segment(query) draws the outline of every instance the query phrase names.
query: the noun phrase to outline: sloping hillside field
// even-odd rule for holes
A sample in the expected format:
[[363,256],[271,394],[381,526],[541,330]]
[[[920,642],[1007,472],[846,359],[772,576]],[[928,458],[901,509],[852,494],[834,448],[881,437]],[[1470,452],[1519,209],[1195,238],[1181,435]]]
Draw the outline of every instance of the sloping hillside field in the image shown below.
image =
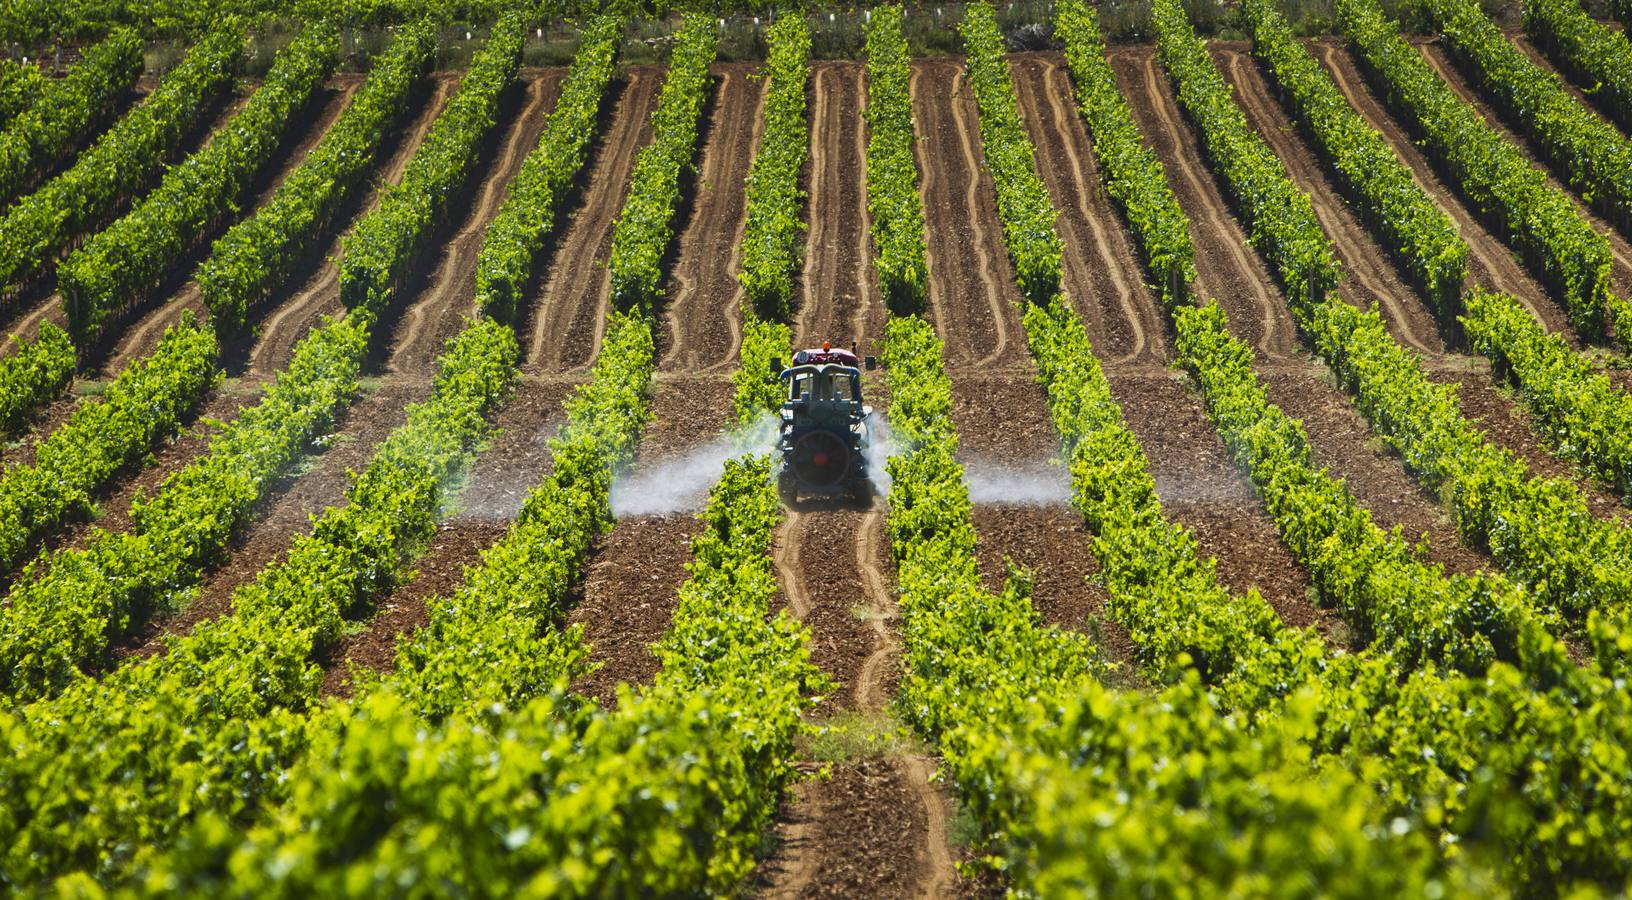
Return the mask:
[[0,327],[0,890],[17,896],[1530,897],[1621,895],[1632,885],[1632,41],[1570,0],[1523,0],[1498,22],[1473,0],[1423,0],[1405,31],[1376,0],[1336,0],[1313,39],[1305,9],[1243,0],[1194,19],[1179,0],[1102,10],[1089,1],[837,9],[384,2],[363,9],[281,0],[151,11],[77,1],[0,13]]

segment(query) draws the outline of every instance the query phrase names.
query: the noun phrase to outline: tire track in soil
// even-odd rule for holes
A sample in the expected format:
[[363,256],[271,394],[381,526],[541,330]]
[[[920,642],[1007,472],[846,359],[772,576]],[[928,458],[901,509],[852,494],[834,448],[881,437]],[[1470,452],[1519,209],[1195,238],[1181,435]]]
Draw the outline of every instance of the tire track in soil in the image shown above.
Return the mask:
[[1135,249],[1099,179],[1099,169],[1086,128],[1077,109],[1069,74],[1056,54],[1021,54],[1009,57],[1020,104],[1037,156],[1038,168],[1060,213],[1057,225],[1066,248],[1064,259],[1065,288],[1085,320],[1091,341],[1107,364],[1160,363],[1160,349],[1152,340],[1164,332]]
[[[1313,362],[1292,343],[1280,357],[1259,355],[1255,368],[1273,403],[1304,424],[1316,466],[1326,468],[1346,482],[1360,504],[1368,508],[1377,524],[1385,528],[1400,526],[1408,536],[1430,535],[1431,557],[1456,573],[1495,568],[1491,558],[1464,545],[1437,501],[1408,476],[1399,457],[1386,451],[1322,366]],[[1127,96],[1138,98],[1133,106],[1136,121],[1164,163],[1182,208],[1191,216],[1202,293],[1216,298],[1231,317],[1232,333],[1249,342],[1262,341],[1251,318],[1265,312],[1273,316],[1273,333],[1290,339],[1294,333],[1285,299],[1272,287],[1260,256],[1249,246],[1215,185],[1196,174],[1209,171],[1187,126],[1178,125],[1178,110],[1157,69],[1152,47],[1131,47],[1111,52],[1110,59]],[[1266,294],[1273,289],[1270,308],[1242,307],[1238,300],[1243,284]],[[1220,270],[1218,263],[1233,257],[1236,271]],[[1230,244],[1230,254],[1218,253],[1219,244]]]
[[538,375],[586,369],[595,357],[604,323],[609,284],[606,263],[610,250],[612,227],[627,195],[629,178],[637,152],[650,141],[650,117],[664,73],[661,67],[641,66],[629,69],[618,96],[611,122],[598,142],[586,182],[585,201],[563,232],[553,259],[542,280],[541,299],[520,333],[530,335],[524,342],[524,370]]
[[[822,763],[808,759],[799,765],[805,778],[792,785],[774,819],[775,849],[756,869],[750,888],[764,897],[847,897],[870,893],[892,896],[946,896],[957,892],[946,828],[951,806],[943,787],[928,780],[934,761],[914,754],[864,752],[831,762],[831,777],[817,779]],[[881,720],[899,681],[898,648],[891,624],[900,614],[890,589],[889,552],[883,521],[884,497],[865,507],[853,500],[806,500],[787,510],[772,547],[783,606],[810,629],[812,658],[841,688],[828,698],[829,715],[862,715]],[[809,225],[795,340],[802,347],[826,338],[841,344],[846,336],[869,347],[882,338],[885,312],[875,287],[863,177],[866,138],[861,115],[865,86],[860,63],[817,63],[813,71]],[[868,401],[881,416],[889,403],[880,374],[864,374]]]
[[385,369],[393,374],[433,375],[436,361],[447,341],[459,333],[474,314],[475,269],[484,234],[507,194],[507,189],[529,153],[533,151],[558,97],[565,70],[547,69],[525,78],[525,96],[518,114],[510,102],[502,105],[492,139],[494,150],[483,153],[464,190],[476,193],[459,230],[441,242],[439,257],[425,282],[410,278],[418,295],[386,336],[385,346],[392,347]]
[[1315,200],[1315,210],[1350,276],[1346,282],[1350,301],[1362,306],[1380,304],[1391,333],[1419,353],[1435,382],[1456,385],[1463,414],[1486,432],[1492,443],[1515,453],[1536,474],[1554,475],[1577,483],[1595,515],[1616,519],[1625,509],[1616,497],[1588,480],[1575,478],[1575,472],[1547,452],[1528,425],[1526,415],[1510,395],[1497,391],[1490,380],[1490,368],[1483,358],[1445,351],[1425,301],[1401,302],[1413,293],[1354,215],[1340,201],[1336,186],[1324,179],[1325,170],[1294,131],[1293,123],[1281,115],[1258,64],[1240,49],[1214,42],[1213,49],[1256,131],[1266,137],[1286,163],[1294,181]]
[[274,162],[269,162],[246,193],[244,201],[239,204],[240,214],[229,217],[201,247],[188,254],[177,268],[185,271],[185,280],[170,298],[150,313],[139,317],[111,347],[98,369],[105,375],[119,372],[133,359],[152,352],[166,328],[180,320],[184,311],[189,310],[202,320],[208,315],[195,277],[197,268],[205,261],[215,239],[235,223],[249,218],[261,210],[293,170],[303,163],[310,152],[329,132],[363,83],[362,75],[346,74],[335,78],[323,91],[327,96],[309,106],[308,118],[301,124],[294,126],[284,140],[287,146]]
[[670,285],[670,301],[665,312],[664,349],[658,366],[661,371],[727,372],[734,368],[742,337],[739,310],[743,292],[737,279],[746,214],[745,179],[760,142],[768,80],[757,78],[758,64],[717,65],[713,71],[720,81],[697,178],[692,213],[680,237],[681,245],[695,248],[686,258],[686,265],[676,267]]
[[524,378],[518,386],[517,395],[494,416],[495,433],[473,464],[464,484],[450,496],[448,506],[425,550],[415,562],[413,574],[380,602],[366,629],[343,636],[328,662],[323,695],[350,695],[353,670],[387,671],[393,667],[398,643],[428,621],[430,598],[450,595],[463,585],[466,568],[480,563],[481,553],[505,535],[532,489],[546,478],[554,466],[548,442],[565,422],[564,400],[576,384],[569,380]]
[[1002,240],[991,177],[985,170],[972,91],[966,89],[961,57],[913,60],[910,81],[916,132],[915,153],[921,178],[920,188],[926,219],[929,313],[944,341],[948,367],[986,367],[1017,364],[1027,357],[1014,298],[1019,294]]
[[375,183],[354,215],[334,229],[334,234],[310,276],[298,284],[288,284],[289,299],[279,304],[257,330],[256,338],[244,364],[249,372],[269,374],[280,370],[287,365],[297,344],[325,316],[337,315],[343,311],[339,298],[339,262],[342,238],[363,217],[377,209],[385,190],[400,183],[410,162],[457,87],[460,77],[452,72],[434,75],[429,94],[423,101],[420,110],[404,128],[385,158],[369,176]]
[[[677,591],[688,576],[685,564],[691,560],[690,539],[699,529],[697,517],[706,498],[700,497],[686,508],[663,513],[620,518],[611,532],[597,542],[568,622],[583,624],[591,662],[602,664],[598,670],[578,680],[573,689],[607,706],[615,704],[618,684],[637,686],[651,683],[659,668],[658,660],[649,648],[668,631],[678,599]],[[728,426],[734,387],[729,377],[662,373],[655,380],[651,407],[654,417],[645,429],[634,472],[676,461],[724,432]]]
[[1328,177],[1329,170],[1278,101],[1267,77],[1245,44],[1211,42],[1211,54],[1254,131],[1265,141],[1284,165],[1292,182],[1310,198],[1319,224],[1333,246],[1342,268],[1337,290],[1346,301],[1363,309],[1377,304],[1393,337],[1418,354],[1443,354],[1445,345],[1424,301],[1420,301],[1391,258],[1387,257],[1349,206],[1335,182]]
[[1198,284],[1203,294],[1217,299],[1229,315],[1235,332],[1264,358],[1283,359],[1295,354],[1298,340],[1272,275],[1255,253],[1203,158],[1199,145],[1180,112],[1151,46],[1116,47],[1107,56],[1146,142],[1164,163],[1171,188],[1190,217]]
[[1437,172],[1403,125],[1393,117],[1374,94],[1353,59],[1339,41],[1328,40],[1311,43],[1310,49],[1331,75],[1349,105],[1374,128],[1379,131],[1396,155],[1411,169],[1415,179],[1453,223],[1470,250],[1469,283],[1504,291],[1515,297],[1552,332],[1559,334],[1579,345],[1561,309],[1494,233],[1481,223]]
[[1456,95],[1475,109],[1484,121],[1508,143],[1519,149],[1539,170],[1546,174],[1549,183],[1568,197],[1578,214],[1588,222],[1593,230],[1607,238],[1612,256],[1612,282],[1616,293],[1626,297],[1632,290],[1632,249],[1623,233],[1586,206],[1579,195],[1563,182],[1523,136],[1508,126],[1507,122],[1453,63],[1443,46],[1436,42],[1430,43],[1413,40],[1413,44]]
[[796,345],[804,348],[828,339],[840,346],[852,341],[871,352],[882,339],[885,316],[870,251],[870,226],[864,180],[858,173],[865,164],[866,131],[863,124],[864,70],[859,62],[817,62],[813,72],[811,156],[809,167],[809,225],[799,285],[800,300],[793,331]]

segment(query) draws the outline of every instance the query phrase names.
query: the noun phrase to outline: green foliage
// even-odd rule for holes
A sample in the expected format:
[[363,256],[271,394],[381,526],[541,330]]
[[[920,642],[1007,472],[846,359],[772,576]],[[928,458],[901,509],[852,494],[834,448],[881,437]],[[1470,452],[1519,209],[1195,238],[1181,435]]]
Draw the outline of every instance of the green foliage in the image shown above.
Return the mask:
[[503,16],[462,80],[457,94],[440,113],[406,169],[399,185],[384,191],[381,201],[342,241],[340,267],[340,300],[346,307],[376,318],[388,308],[402,279],[410,272],[419,254],[447,216],[450,202],[467,180],[478,159],[483,139],[494,128],[500,97],[516,78],[526,33],[526,19],[519,9]]
[[866,172],[867,197],[880,291],[888,308],[899,315],[923,310],[928,288],[923,211],[914,151],[915,135],[911,108],[909,50],[901,29],[902,8],[897,4],[873,8],[867,27],[866,51],[867,101],[864,113],[868,128]]
[[224,339],[242,330],[250,310],[270,297],[295,271],[330,228],[339,209],[366,178],[387,135],[408,110],[411,88],[421,80],[431,62],[435,45],[434,28],[422,21],[400,31],[386,52],[377,57],[368,78],[336,122],[258,211],[233,226],[215,241],[196,275],[202,297],[210,311],[212,324]]
[[1567,91],[1558,75],[1540,66],[1509,40],[1499,27],[1484,14],[1476,0],[1428,0],[1425,5],[1442,35],[1445,48],[1524,132],[1569,185],[1590,205],[1626,229],[1632,229],[1632,142]]
[[1430,490],[1446,498],[1461,533],[1490,551],[1512,577],[1530,586],[1547,607],[1580,620],[1592,609],[1614,610],[1632,598],[1632,541],[1624,527],[1592,517],[1578,488],[1563,479],[1527,477],[1524,464],[1507,451],[1493,446],[1462,416],[1453,387],[1433,383],[1416,357],[1392,340],[1376,311],[1365,313],[1335,301],[1318,308],[1309,328],[1318,351],[1353,396],[1359,409]]
[[811,36],[804,17],[786,14],[769,28],[770,52],[764,71],[771,84],[766,96],[761,144],[746,181],[746,210],[739,281],[756,316],[786,322],[793,302],[795,277],[802,262],[803,208],[805,198],[799,179],[809,157],[807,98]]
[[792,330],[785,322],[761,319],[744,303],[743,328],[740,352],[740,366],[734,373],[734,421],[740,427],[744,427],[779,409],[783,400],[785,389],[780,379],[771,369],[772,360],[789,358],[793,339]]
[[203,148],[167,172],[159,185],[128,213],[78,248],[58,266],[58,285],[64,296],[71,330],[78,344],[95,341],[108,321],[158,288],[171,268],[219,224],[237,214],[239,198],[280,145],[296,113],[307,106],[335,64],[340,43],[337,29],[317,22],[306,26],[295,40],[279,54],[263,83],[243,106]]
[[25,64],[9,58],[2,58],[0,62],[0,121],[9,122],[24,113],[38,101],[49,81],[39,67],[31,63]]
[[1632,495],[1632,435],[1625,426],[1632,421],[1632,400],[1557,336],[1548,334],[1512,297],[1475,289],[1469,296],[1464,320],[1471,347],[1490,358],[1495,376],[1515,384],[1540,433],[1555,451],[1571,459],[1589,473],[1612,484],[1622,495]]
[[235,537],[280,478],[288,474],[311,441],[333,429],[339,412],[353,400],[368,335],[353,322],[323,324],[297,346],[290,364],[256,405],[245,410],[212,441],[208,453],[166,479],[151,499],[138,497],[132,505],[133,531],[92,530],[79,549],[62,549],[31,565],[12,586],[0,615],[0,670],[6,671],[5,683],[20,700],[52,695],[103,659],[110,643],[180,602],[201,577],[203,568],[221,561]]
[[12,334],[10,341],[18,349],[0,359],[0,434],[13,433],[22,427],[29,415],[64,392],[71,382],[77,366],[75,350],[67,332],[51,323],[43,323],[35,340],[26,341]]
[[104,133],[70,168],[12,206],[0,222],[0,285],[13,285],[34,276],[79,234],[94,230],[111,219],[124,202],[138,195],[165,170],[165,162],[210,109],[210,101],[230,87],[243,50],[243,31],[229,23],[205,35],[189,51],[183,63],[166,75],[155,91]]
[[[98,399],[84,401],[67,421],[38,445],[33,465],[10,468],[0,479],[0,569],[10,570],[22,563],[40,540],[71,520],[90,516],[94,511],[93,500],[115,475],[142,461],[158,442],[177,433],[184,417],[218,381],[217,350],[213,335],[188,316],[167,330],[154,353],[128,366]],[[9,693],[17,688],[7,667],[0,666],[0,684]]]
[[1196,37],[1179,0],[1153,0],[1153,18],[1158,32],[1157,55],[1176,86],[1180,106],[1196,128],[1206,155],[1234,198],[1252,241],[1274,270],[1295,313],[1323,299],[1337,284],[1339,270],[1334,251],[1316,219],[1309,198],[1291,183],[1284,165],[1250,127],[1201,40]]
[[1063,244],[1054,227],[1056,215],[1049,193],[1036,171],[1034,152],[1015,102],[1004,42],[991,3],[979,2],[967,5],[961,29],[967,50],[966,63],[979,108],[979,122],[986,163],[994,181],[1006,248],[1014,265],[1020,293],[1034,304],[1046,304],[1061,289]]
[[1337,0],[1344,32],[1357,50],[1356,56],[1382,95],[1424,141],[1429,153],[1462,196],[1523,255],[1538,277],[1562,303],[1576,329],[1589,338],[1604,332],[1606,304],[1610,302],[1610,250],[1607,240],[1578,215],[1567,196],[1547,183],[1546,175],[1497,134],[1439,78],[1419,52],[1399,35],[1397,27],[1386,19],[1375,0]]
[[139,851],[166,847],[189,820],[209,810],[235,816],[284,784],[283,774],[304,749],[308,732],[302,712],[315,706],[323,672],[313,661],[332,649],[345,626],[405,575],[407,560],[433,534],[444,488],[469,463],[488,429],[484,417],[508,396],[514,384],[519,351],[510,329],[489,320],[466,328],[441,356],[429,400],[408,407],[406,423],[391,433],[346,490],[346,502],[315,518],[311,532],[296,538],[286,557],[232,594],[231,614],[202,623],[190,633],[171,639],[164,655],[128,663],[99,681],[75,679],[59,697],[0,712],[0,732],[13,752],[0,763],[0,842],[9,849],[0,858],[0,876],[7,884],[43,886],[56,876],[75,871],[110,882],[131,876],[127,866]]
[[1297,39],[1273,0],[1247,0],[1243,6],[1256,54],[1290,102],[1299,123],[1338,176],[1339,183],[1359,202],[1361,216],[1381,246],[1390,248],[1402,270],[1422,290],[1443,322],[1449,322],[1460,310],[1469,250],[1446,215],[1435,205],[1379,133],[1349,106],[1330,76]]
[[1575,0],[1527,0],[1523,5],[1524,25],[1527,33],[1560,69],[1576,80],[1607,114],[1625,128],[1632,128],[1632,42],[1621,32],[1606,27],[1586,13]]
[[[68,158],[112,113],[118,100],[134,85],[143,68],[141,40],[132,30],[120,29],[88,50],[82,61],[61,80],[45,82],[41,90],[40,79],[20,79],[14,98],[27,94],[27,85],[35,85],[39,98],[10,114],[0,114],[6,125],[0,133],[0,204],[18,197],[37,177],[41,171]],[[37,74],[38,67],[22,67]]]
[[651,119],[652,142],[641,150],[633,166],[627,198],[615,224],[609,262],[611,301],[616,308],[651,316],[666,290],[663,263],[675,232],[674,218],[680,202],[682,174],[693,165],[701,116],[712,83],[709,68],[716,55],[714,18],[703,14],[688,15],[677,35],[669,71]]
[[556,221],[560,206],[587,157],[607,86],[612,76],[624,21],[615,15],[600,16],[584,30],[580,48],[536,148],[525,158],[520,171],[511,182],[504,202],[485,233],[476,268],[476,304],[481,313],[508,323],[515,320],[532,282],[536,257]]
[[1080,109],[1093,138],[1092,147],[1106,190],[1124,216],[1164,309],[1168,310],[1188,301],[1191,282],[1195,279],[1194,254],[1187,218],[1167,182],[1165,170],[1157,155],[1146,146],[1105,57],[1105,48],[1094,7],[1082,0],[1060,0],[1054,30],[1065,45],[1065,55],[1072,72]]

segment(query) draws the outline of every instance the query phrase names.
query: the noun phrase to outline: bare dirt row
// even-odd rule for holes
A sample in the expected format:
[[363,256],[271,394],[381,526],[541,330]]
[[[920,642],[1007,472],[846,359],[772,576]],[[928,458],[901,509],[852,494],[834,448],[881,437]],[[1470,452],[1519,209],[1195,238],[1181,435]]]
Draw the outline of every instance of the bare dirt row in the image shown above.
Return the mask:
[[[899,685],[898,607],[884,521],[886,500],[880,495],[870,501],[806,499],[788,512],[774,548],[783,606],[811,630],[813,659],[838,685],[817,717],[834,729],[830,737],[809,748],[801,769],[813,777],[796,784],[777,815],[771,852],[757,870],[755,889],[765,897],[945,896],[961,892],[948,833],[951,802],[944,788],[928,781],[936,760],[903,736],[888,707]],[[865,100],[864,78],[859,63],[823,63],[813,71],[811,161],[808,170],[809,226],[795,333],[796,346],[855,341],[868,352],[882,339],[885,313],[872,268],[864,183],[865,136],[861,113]],[[880,420],[887,416],[888,400],[881,377],[876,372],[865,378],[866,397]]]

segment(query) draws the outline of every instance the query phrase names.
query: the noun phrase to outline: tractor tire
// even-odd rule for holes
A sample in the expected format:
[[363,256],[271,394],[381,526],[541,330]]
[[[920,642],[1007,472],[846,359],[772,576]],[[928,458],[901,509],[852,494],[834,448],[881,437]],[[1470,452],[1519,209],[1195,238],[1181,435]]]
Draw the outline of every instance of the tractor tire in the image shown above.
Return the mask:
[[791,507],[796,504],[798,497],[798,481],[791,473],[783,472],[778,476],[778,491],[781,502],[785,505]]

